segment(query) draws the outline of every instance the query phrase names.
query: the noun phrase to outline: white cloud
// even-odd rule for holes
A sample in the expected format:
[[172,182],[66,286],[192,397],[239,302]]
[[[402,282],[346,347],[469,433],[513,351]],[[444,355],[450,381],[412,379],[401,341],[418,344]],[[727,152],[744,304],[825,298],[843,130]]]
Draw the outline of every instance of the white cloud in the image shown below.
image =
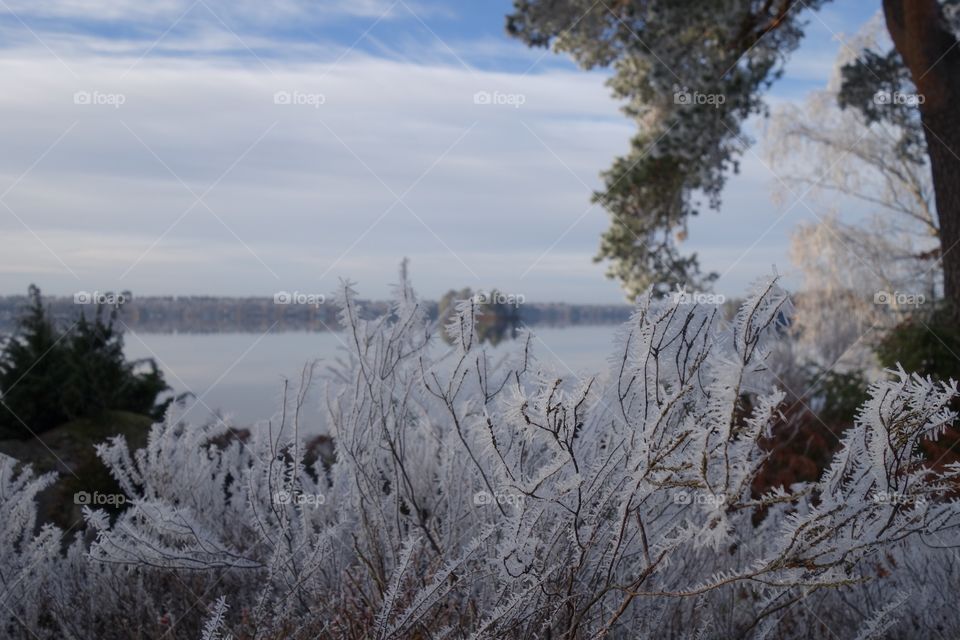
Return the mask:
[[[563,72],[526,76],[404,64],[363,57],[350,58],[337,65],[302,65],[275,69],[186,61],[146,59],[126,76],[129,59],[75,58],[69,62],[79,79],[50,59],[1,60],[0,130],[9,150],[0,160],[0,176],[9,186],[69,128],[65,136],[7,195],[6,202],[91,288],[113,282],[147,251],[125,280],[135,292],[169,292],[170,281],[194,291],[271,292],[281,280],[319,279],[312,286],[333,287],[337,276],[363,276],[379,282],[369,295],[384,294],[402,256],[423,264],[419,286],[432,294],[456,286],[498,285],[498,281],[523,272],[589,208],[590,190],[570,175],[571,170],[592,188],[600,186],[597,175],[632,132],[596,75]],[[11,215],[0,209],[4,242],[18,246],[0,272],[0,288],[21,291],[24,270],[13,265],[30,265],[49,289],[71,291],[77,284],[66,269],[51,277],[59,262]],[[602,267],[589,262],[607,218],[598,210],[583,218],[556,250],[580,261],[568,268],[601,283]],[[547,259],[527,276],[542,291],[564,298],[571,289],[547,276]],[[521,106],[474,103],[476,92],[524,96]],[[579,288],[580,299],[620,299],[614,283],[606,287]],[[297,96],[323,95],[322,104],[275,104],[276,92]],[[93,96],[122,96],[122,105],[74,103],[77,91]],[[220,179],[203,201],[185,214],[196,198]],[[314,271],[305,274],[303,256],[310,256]],[[393,202],[413,184],[402,205]],[[71,238],[82,238],[82,252]]]
[[[277,45],[270,35],[243,35],[242,45],[229,30],[206,28],[171,36],[140,60],[148,45],[138,33],[124,39],[50,30],[40,34],[66,63],[20,32],[21,43],[0,56],[0,130],[7,152],[0,157],[0,192],[12,186],[4,201],[90,287],[106,287],[135,264],[124,282],[137,293],[267,293],[283,286],[330,290],[340,275],[365,280],[364,295],[384,296],[401,257],[411,256],[418,288],[432,296],[459,286],[503,286],[521,290],[531,299],[620,301],[617,285],[602,278],[604,267],[591,261],[609,216],[589,199],[613,157],[625,153],[635,126],[619,112],[600,74],[541,67],[528,74],[467,69],[448,57],[441,65],[443,44],[431,40],[413,61],[381,59],[354,50],[334,65],[345,49],[330,45],[290,44],[297,53],[260,62],[242,50],[244,43],[260,51]],[[723,214],[694,218],[685,250],[699,252],[704,269],[724,271],[779,212],[768,200],[773,177],[747,154],[741,175],[729,181]],[[0,291],[22,292],[29,276],[53,291],[72,292],[77,281],[15,217],[0,206]],[[724,277],[724,289],[734,294],[756,275],[754,255],[765,265],[773,252],[786,256],[788,231],[804,212],[799,208]],[[178,17],[188,3],[180,0],[160,3],[117,2],[102,17],[157,23]],[[7,1],[12,8],[50,17],[74,17],[87,3],[65,1],[31,4]],[[467,55],[511,56],[505,47],[484,41],[454,44]],[[123,97],[120,107],[74,103],[76,92]],[[233,57],[165,55],[172,52],[239,50]],[[367,2],[342,11],[375,13],[384,3]],[[798,64],[815,72],[821,63],[803,52]],[[303,104],[274,104],[275,93],[285,93]],[[20,182],[14,183],[69,128],[68,132]],[[477,92],[501,104],[474,104]],[[289,12],[303,10],[302,3],[287,2]],[[520,59],[533,63],[532,52],[523,49]],[[202,205],[194,199],[213,185]],[[409,189],[401,205],[394,198]]]
[[410,0],[330,0],[320,3],[310,0],[277,0],[267,3],[256,0],[149,0],[110,0],[95,2],[88,0],[5,0],[2,13],[13,14],[22,18],[55,18],[91,22],[113,22],[142,23],[175,19],[194,10],[202,11],[207,10],[220,16],[242,18],[243,22],[279,23],[302,19],[329,19],[341,16],[368,17],[390,19],[412,11],[427,16],[445,12],[432,5],[426,5]]

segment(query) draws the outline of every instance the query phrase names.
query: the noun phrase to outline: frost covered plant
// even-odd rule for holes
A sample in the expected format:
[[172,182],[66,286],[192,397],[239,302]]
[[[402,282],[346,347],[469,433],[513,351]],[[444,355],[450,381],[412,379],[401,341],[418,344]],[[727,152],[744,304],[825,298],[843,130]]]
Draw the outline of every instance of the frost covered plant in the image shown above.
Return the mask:
[[0,454],[0,636],[27,634],[38,625],[40,613],[35,605],[37,598],[42,592],[45,577],[51,573],[60,555],[61,532],[53,526],[43,527],[35,536],[37,521],[36,495],[54,481],[54,473],[36,477],[29,468],[18,470],[15,459]]
[[[532,336],[525,335],[510,358],[496,363],[477,343],[474,302],[462,301],[448,328],[453,349],[438,344],[423,306],[403,281],[390,315],[362,319],[349,284],[339,295],[348,353],[324,380],[326,424],[334,443],[334,458],[310,463],[300,435],[303,392],[283,406],[277,418],[245,437],[220,424],[188,426],[173,412],[152,430],[146,449],[131,453],[121,437],[101,446],[98,452],[128,497],[128,508],[112,522],[104,512],[86,511],[95,538],[84,560],[75,547],[36,586],[78,610],[72,629],[53,618],[24,618],[24,626],[40,637],[126,636],[118,624],[136,624],[141,637],[274,638],[422,638],[765,637],[868,637],[929,631],[955,636],[960,622],[942,608],[958,575],[949,548],[956,546],[960,511],[953,497],[960,468],[923,464],[916,447],[923,438],[937,438],[957,416],[950,408],[958,390],[898,371],[875,386],[822,480],[756,495],[750,487],[766,457],[757,442],[775,423],[781,398],[765,365],[770,348],[784,332],[790,301],[774,281],[759,284],[729,325],[717,307],[641,300],[631,320],[619,330],[608,373],[583,380],[559,378],[537,364]],[[21,491],[15,505],[33,499]]]

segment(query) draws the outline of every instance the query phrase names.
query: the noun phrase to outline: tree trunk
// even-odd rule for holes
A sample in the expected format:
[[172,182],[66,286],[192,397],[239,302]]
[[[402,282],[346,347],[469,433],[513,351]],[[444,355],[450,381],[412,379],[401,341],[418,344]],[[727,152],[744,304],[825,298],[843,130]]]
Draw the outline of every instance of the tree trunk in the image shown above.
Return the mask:
[[902,57],[920,94],[925,97],[920,109],[931,167],[939,226],[945,298],[952,304],[954,314],[960,313],[960,48],[943,15],[937,0],[883,0],[886,24],[897,51]]

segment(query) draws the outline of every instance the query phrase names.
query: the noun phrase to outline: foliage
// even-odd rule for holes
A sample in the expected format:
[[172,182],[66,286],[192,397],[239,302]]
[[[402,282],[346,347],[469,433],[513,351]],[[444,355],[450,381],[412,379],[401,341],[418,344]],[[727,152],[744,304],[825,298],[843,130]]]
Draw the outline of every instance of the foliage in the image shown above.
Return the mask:
[[[780,419],[772,427],[769,436],[761,439],[760,445],[767,455],[765,463],[753,482],[753,495],[760,496],[772,490],[788,490],[798,484],[817,482],[831,463],[840,443],[840,435],[844,430],[844,425],[836,424],[828,425],[806,404],[799,400],[790,403],[781,410]],[[754,518],[766,517],[765,510],[759,510]]]
[[108,494],[116,494],[120,489],[96,454],[95,445],[117,434],[123,434],[131,447],[144,448],[153,421],[150,417],[122,411],[106,411],[92,418],[82,418],[64,423],[33,438],[4,440],[0,441],[0,453],[30,464],[36,474],[56,473],[58,478],[39,495],[38,523],[52,523],[72,532],[82,527],[82,513],[76,497],[80,492]]
[[66,415],[61,405],[61,382],[66,368],[65,364],[66,356],[61,334],[56,331],[52,321],[48,318],[42,303],[40,290],[31,284],[29,291],[30,305],[20,319],[17,333],[6,340],[0,359],[0,412],[0,433],[5,437],[15,436],[28,437],[31,431],[42,431],[53,427],[65,421]]
[[898,362],[910,370],[941,380],[960,379],[960,329],[949,310],[944,307],[929,314],[917,313],[910,316],[886,335],[877,347],[878,360],[886,367]]
[[[455,317],[457,300],[471,300],[475,307],[476,326],[475,331],[480,343],[488,343],[495,346],[507,338],[516,338],[522,322],[517,298],[494,289],[488,292],[482,291],[475,294],[468,287],[459,291],[449,290],[438,303],[438,317],[443,324]],[[444,333],[443,337],[448,344],[452,344],[452,338]]]
[[760,446],[769,456],[753,483],[755,495],[780,487],[786,489],[797,483],[818,481],[828,468],[842,441],[842,436],[855,422],[859,409],[869,398],[869,385],[861,371],[840,372],[810,364],[804,370],[800,381],[802,393],[788,392],[779,412],[779,417],[772,426],[769,436],[760,439]]
[[[956,315],[949,307],[941,306],[929,313],[919,312],[913,314],[886,334],[876,347],[877,359],[885,366],[892,366],[888,363],[901,363],[905,367],[936,380],[960,380],[960,327],[956,323]],[[922,454],[929,465],[942,466],[960,463],[960,429],[951,426],[938,441],[921,443]],[[960,401],[955,401],[954,408],[960,408]]]
[[914,237],[897,229],[889,218],[857,223],[844,222],[829,213],[817,221],[800,225],[792,236],[791,254],[802,273],[804,290],[797,294],[797,312],[793,329],[797,339],[798,356],[822,366],[847,370],[870,369],[876,365],[872,352],[875,341],[923,304],[933,303],[938,290],[939,271],[931,258],[922,256]]
[[[836,424],[852,423],[859,407],[868,400],[868,383],[863,373],[858,371],[840,372],[813,367],[811,373],[812,383],[817,389],[820,399],[818,415],[824,420]],[[897,364],[890,364],[891,368],[896,368]]]
[[610,65],[614,72],[609,84],[615,96],[625,102],[623,111],[639,125],[628,154],[617,159],[604,175],[605,187],[593,197],[611,213],[611,225],[602,238],[598,259],[610,260],[608,275],[620,279],[631,300],[655,283],[662,294],[680,283],[702,288],[714,278],[700,274],[696,255],[682,256],[678,244],[686,235],[688,219],[706,208],[718,209],[726,175],[736,171],[746,138],[741,125],[751,115],[766,113],[760,93],[780,76],[785,55],[797,47],[804,31],[797,4],[816,11],[824,0],[757,3],[751,0],[694,3],[643,0],[609,3],[590,0],[514,0],[514,11],[508,18],[507,31],[532,46],[554,46],[555,51],[569,53],[584,69]]
[[[934,469],[914,464],[918,443],[936,439],[957,416],[950,408],[958,389],[897,370],[893,378],[875,383],[822,478],[756,494],[752,485],[767,456],[758,441],[769,434],[785,394],[774,389],[766,360],[789,300],[773,281],[758,284],[729,325],[715,306],[657,302],[646,295],[618,336],[608,375],[567,381],[539,367],[528,335],[512,358],[496,367],[478,343],[471,301],[461,302],[448,328],[455,346],[438,355],[424,308],[404,281],[391,314],[361,319],[353,289],[345,284],[339,299],[351,349],[325,380],[327,424],[335,446],[333,466],[306,465],[300,435],[301,392],[273,420],[240,439],[224,423],[190,426],[173,410],[153,428],[146,447],[134,453],[120,436],[98,448],[129,503],[115,521],[95,508],[85,512],[95,538],[86,558],[80,540],[51,561],[49,545],[25,535],[32,489],[23,484],[10,488],[10,464],[0,458],[0,532],[42,561],[13,588],[0,583],[4,636],[125,638],[134,623],[141,637],[342,638],[535,638],[638,637],[785,638],[844,637],[917,636],[936,628],[949,638],[960,630],[948,601],[958,574],[950,549],[957,544],[960,509],[950,495],[960,464]],[[0,562],[17,572],[25,560],[4,545]]]
[[[804,11],[817,12],[826,2],[734,0],[695,3],[642,0],[597,3],[590,0],[515,0],[507,31],[532,46],[548,46],[571,55],[582,67],[612,66],[611,88],[639,129],[628,154],[618,158],[604,175],[604,190],[593,197],[609,211],[612,223],[602,238],[597,260],[609,260],[608,276],[618,278],[631,298],[656,282],[663,293],[677,284],[709,285],[713,275],[701,275],[696,255],[683,256],[678,245],[687,237],[689,219],[706,207],[718,210],[726,176],[738,170],[739,158],[750,142],[743,133],[743,122],[749,117],[768,113],[761,94],[783,73],[783,62],[798,45],[805,31]],[[960,6],[952,0],[884,0],[887,28],[897,48],[886,54],[871,44],[843,65],[832,96],[850,117],[885,131],[895,155],[884,173],[892,174],[909,164],[908,172],[924,173],[932,169],[932,184],[940,222],[939,256],[943,259],[945,297],[960,299],[960,255],[949,251],[960,239],[960,200],[956,193],[958,131],[954,111],[960,89],[960,56],[955,35],[960,31]],[[842,146],[815,122],[810,139],[838,150]],[[860,154],[858,141],[842,147],[845,153]]]
[[[777,174],[778,196],[793,207],[803,204],[817,220],[801,224],[793,234],[791,256],[803,275],[803,292],[796,297],[795,328],[800,358],[841,370],[874,369],[877,365],[871,348],[879,336],[903,320],[908,309],[897,305],[897,294],[920,295],[929,303],[942,291],[943,272],[939,264],[939,230],[929,164],[924,155],[904,152],[904,129],[922,129],[916,108],[909,108],[910,117],[896,126],[891,121],[880,121],[856,109],[842,108],[851,85],[843,79],[847,68],[881,45],[883,24],[878,15],[841,48],[826,88],[812,93],[801,105],[787,104],[773,110],[764,142],[766,160]],[[847,205],[855,202],[866,216],[840,215]],[[885,109],[887,104],[874,102],[876,87],[870,85],[870,108]],[[877,304],[878,293],[887,304]]]
[[31,285],[29,295],[30,302],[13,336],[8,339],[0,358],[0,389],[5,412],[0,417],[0,435],[24,438],[44,432],[70,420],[94,416],[109,409],[145,414],[160,420],[167,404],[156,405],[158,396],[168,389],[162,374],[152,359],[128,361],[124,358],[122,333],[116,326],[120,307],[114,306],[107,312],[103,305],[98,305],[91,320],[82,312],[69,329],[59,330],[44,308],[40,290]]
[[838,95],[838,105],[859,112],[869,124],[878,123],[892,125],[892,130],[897,132],[897,152],[901,159],[923,165],[926,160],[926,144],[918,109],[907,101],[901,102],[877,100],[877,95],[914,95],[917,91],[900,54],[894,48],[883,53],[872,48],[862,51],[858,57],[849,61],[842,69],[842,88]]
[[[899,95],[908,96],[917,95],[918,90],[900,53],[893,47],[885,49],[879,38],[872,38],[856,55],[845,60],[840,72],[842,80],[838,94],[838,103],[841,108],[858,112],[870,124],[879,123],[896,138],[896,153],[903,161],[921,165],[928,164],[927,144],[917,104],[913,100],[876,99]],[[952,0],[945,0],[940,3],[944,18],[953,33],[960,33],[960,4]]]
[[47,581],[57,580],[61,563],[60,552],[61,531],[50,524],[37,531],[36,496],[54,481],[54,473],[38,476],[28,467],[17,470],[18,465],[13,458],[0,454],[0,566],[3,570],[0,587],[0,636],[7,637],[29,636],[31,629],[42,629],[47,623],[42,608],[36,605],[42,600]]

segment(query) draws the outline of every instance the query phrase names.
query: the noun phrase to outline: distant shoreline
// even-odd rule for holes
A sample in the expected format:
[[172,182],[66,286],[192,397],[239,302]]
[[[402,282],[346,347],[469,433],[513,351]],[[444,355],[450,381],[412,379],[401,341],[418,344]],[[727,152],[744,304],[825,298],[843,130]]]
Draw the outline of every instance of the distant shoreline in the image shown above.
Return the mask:
[[[124,327],[144,333],[177,333],[198,334],[262,332],[267,331],[290,332],[295,331],[322,332],[339,330],[338,307],[331,299],[318,304],[278,303],[271,297],[160,296],[132,297],[124,306],[121,318]],[[628,305],[545,303],[525,303],[515,306],[521,324],[557,327],[619,324],[627,320],[633,308]],[[95,304],[79,304],[69,297],[45,297],[44,301],[58,322],[72,323],[81,310],[89,317],[95,310]],[[0,296],[0,332],[10,332],[14,327],[18,316],[28,301],[26,296]],[[362,313],[370,317],[388,312],[391,303],[387,301],[358,301]],[[423,300],[425,310],[431,318],[437,318],[438,302]]]

